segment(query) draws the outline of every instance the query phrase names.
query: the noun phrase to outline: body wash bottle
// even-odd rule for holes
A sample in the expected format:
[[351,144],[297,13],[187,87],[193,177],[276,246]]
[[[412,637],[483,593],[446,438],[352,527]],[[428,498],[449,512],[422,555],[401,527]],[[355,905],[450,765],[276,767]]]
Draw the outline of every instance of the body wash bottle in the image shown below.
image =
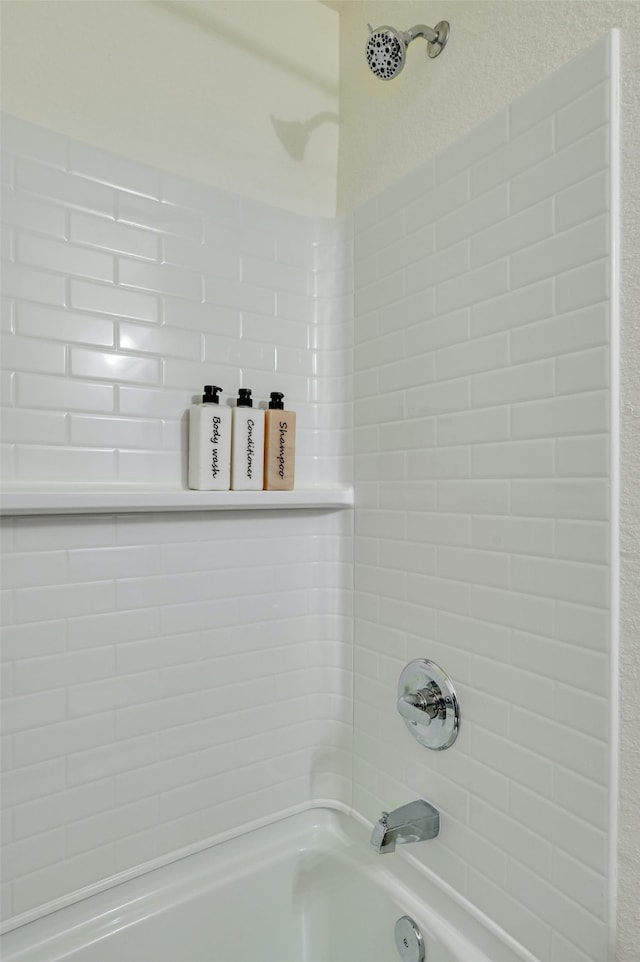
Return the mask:
[[264,410],[254,409],[250,389],[240,388],[236,405],[232,410],[233,422],[231,468],[231,489],[236,490],[261,490],[263,486],[264,430]]
[[284,410],[283,393],[271,391],[269,408],[265,413],[265,443],[264,490],[291,490],[294,486],[296,413]]
[[190,410],[189,427],[189,447],[188,484],[190,489],[203,490],[228,490],[230,486],[231,416],[231,409],[219,405],[218,395],[222,389],[216,386],[205,385],[201,404],[192,406]]

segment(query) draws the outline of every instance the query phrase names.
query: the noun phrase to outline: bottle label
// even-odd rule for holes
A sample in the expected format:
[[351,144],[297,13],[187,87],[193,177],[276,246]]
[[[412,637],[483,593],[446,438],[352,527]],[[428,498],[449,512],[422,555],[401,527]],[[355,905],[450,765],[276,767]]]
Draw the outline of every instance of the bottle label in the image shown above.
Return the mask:
[[286,435],[288,428],[288,423],[282,420],[279,424],[279,447],[277,460],[278,466],[278,474],[281,479],[284,479],[285,471],[285,453]]
[[220,443],[220,428],[221,418],[215,415],[212,419],[212,425],[210,441],[212,445],[211,458],[211,473],[213,478],[216,479],[221,470],[219,460],[218,446]]
[[247,419],[247,469],[246,473],[248,478],[252,480],[253,474],[253,464],[255,449],[255,443],[253,437],[253,429],[256,423],[251,419]]

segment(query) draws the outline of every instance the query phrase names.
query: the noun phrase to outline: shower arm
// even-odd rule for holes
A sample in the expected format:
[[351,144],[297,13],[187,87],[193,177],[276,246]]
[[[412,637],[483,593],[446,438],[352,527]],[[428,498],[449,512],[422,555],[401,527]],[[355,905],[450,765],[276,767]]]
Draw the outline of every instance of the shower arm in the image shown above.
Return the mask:
[[410,28],[406,31],[400,31],[400,34],[407,44],[419,37],[425,38],[430,43],[438,42],[439,36],[437,31],[425,25],[419,24]]

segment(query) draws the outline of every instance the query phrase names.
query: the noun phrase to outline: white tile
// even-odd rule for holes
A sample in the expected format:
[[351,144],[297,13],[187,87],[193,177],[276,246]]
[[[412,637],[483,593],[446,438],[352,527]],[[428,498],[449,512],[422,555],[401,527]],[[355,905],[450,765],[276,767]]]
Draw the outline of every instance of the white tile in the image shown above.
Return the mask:
[[[5,772],[3,778],[3,801],[6,806],[15,806],[33,798],[38,798],[63,790],[66,784],[65,759],[56,759],[38,764]],[[5,842],[9,840],[3,832],[3,837]]]
[[529,364],[512,364],[501,369],[474,375],[471,379],[471,402],[475,408],[485,407],[537,398],[545,398],[553,394],[554,382],[554,361],[549,359]]
[[470,172],[472,196],[477,196],[501,183],[507,183],[516,175],[530,168],[553,152],[553,121],[548,117],[532,129],[519,136],[514,137],[487,157],[473,165]]
[[436,292],[436,305],[439,312],[449,312],[468,305],[473,305],[480,301],[487,300],[507,291],[509,285],[508,276],[508,260],[500,260],[478,269],[470,271],[463,275],[464,283],[458,277],[439,285]]
[[157,261],[159,250],[157,234],[116,222],[109,218],[80,212],[71,211],[69,216],[70,232],[70,239],[78,243],[119,253],[137,256]]
[[160,421],[117,417],[93,417],[73,414],[69,419],[70,437],[71,444],[121,448],[158,449],[162,443],[162,427]]
[[[495,733],[476,726],[471,734],[471,751],[474,758],[490,769],[495,769],[545,797],[552,796],[554,783],[554,765],[551,760],[518,744],[504,733]],[[537,838],[538,846],[530,846],[533,834],[526,825],[521,825],[499,813],[486,810],[481,813],[484,829],[494,837],[500,833],[504,833],[505,847],[509,853],[547,877],[551,872],[552,856],[551,845],[542,838]]]
[[515,177],[511,182],[511,208],[514,213],[557,193],[606,168],[609,158],[609,141],[607,128],[600,128],[585,138],[544,160],[534,167]]
[[472,473],[474,477],[510,477],[551,477],[554,473],[554,449],[553,442],[548,440],[523,443],[514,441],[497,444],[474,445],[472,452]]
[[552,318],[514,330],[511,335],[512,363],[520,363],[540,358],[569,353],[606,344],[609,338],[608,308],[605,303],[564,314],[558,315]]
[[557,112],[555,116],[555,137],[557,147],[562,147],[573,141],[577,141],[609,120],[609,86],[608,82],[602,82]]
[[[37,688],[23,686],[21,677],[19,686],[15,697],[8,696],[3,699],[2,712],[2,727],[5,734],[26,730],[65,720],[66,716],[66,696],[63,690],[42,692]],[[47,673],[44,664],[40,670],[43,676]],[[24,663],[28,664],[30,660],[20,661],[20,669]],[[38,694],[31,694],[35,690]]]
[[2,421],[2,437],[5,442],[15,442],[31,444],[64,444],[67,438],[66,416],[63,412],[55,413],[43,411],[24,410],[17,408],[4,408],[1,413]]
[[160,189],[160,173],[154,168],[89,145],[75,141],[69,141],[69,170],[90,179],[135,193],[158,198]]
[[19,238],[17,248],[17,255],[20,262],[30,266],[58,272],[64,274],[87,277],[112,283],[114,277],[114,258],[108,254],[90,250],[64,242],[45,239],[32,234],[22,233]]
[[16,335],[10,335],[2,334],[0,338],[2,353],[3,363],[7,368],[26,372],[63,375],[66,371],[66,351],[63,345]]
[[[431,224],[465,204],[469,199],[469,178],[468,171],[464,170],[416,200],[409,198],[411,202],[404,212],[405,233],[409,234],[423,227],[427,224]],[[356,254],[359,250],[360,238],[356,235]]]
[[564,230],[608,212],[610,207],[610,192],[608,171],[602,171],[577,184],[570,186],[555,197],[556,224],[556,230],[560,231]]
[[515,514],[527,516],[592,520],[606,520],[609,512],[609,496],[607,482],[596,479],[559,479],[555,480],[518,480],[511,483],[511,511]]
[[603,832],[575,817],[571,808],[565,810],[521,786],[513,784],[510,808],[513,817],[562,849],[580,859],[592,868],[601,872],[606,864],[607,850],[606,837]]
[[31,873],[44,866],[62,862],[65,855],[65,846],[64,833],[60,828],[50,832],[43,832],[31,838],[27,838],[4,847],[3,854],[3,877],[7,880]]
[[216,276],[238,279],[240,275],[240,255],[229,245],[206,246],[194,241],[183,238],[169,236],[162,239],[162,259],[163,263],[176,265]]
[[606,565],[593,565],[576,562],[567,562],[548,559],[524,558],[513,558],[511,566],[511,584],[514,589],[546,597],[557,598],[567,601],[604,607],[608,604],[608,587],[609,573]]
[[188,388],[182,391],[173,391],[166,388],[162,389],[140,388],[132,386],[119,386],[119,414],[129,416],[147,418],[179,418],[183,417],[187,408],[193,401],[192,395],[195,390],[199,389],[200,381],[195,384],[191,382]]
[[[607,682],[605,676],[606,656],[598,651],[582,649],[574,645],[566,644],[541,635],[514,632],[512,636],[510,660],[514,665],[533,673],[597,695],[605,695]],[[591,614],[596,622],[601,613],[594,609],[587,610],[584,606],[582,610],[585,615]]]
[[201,335],[195,332],[174,330],[165,327],[159,328],[154,325],[137,325],[120,321],[118,328],[118,344],[119,350],[187,358],[200,360],[202,348]]
[[114,323],[110,320],[41,305],[22,303],[18,306],[17,329],[18,333],[35,337],[79,343],[95,344],[99,346],[110,347],[114,345]]
[[122,222],[163,233],[172,234],[200,241],[202,237],[202,218],[198,213],[169,204],[122,192],[117,192],[117,219]]
[[542,633],[551,632],[553,620],[553,603],[550,599],[534,597],[509,591],[473,586],[471,592],[470,613],[476,617],[510,627]]
[[556,472],[558,476],[575,477],[608,477],[610,468],[610,442],[608,436],[594,436],[596,437],[568,438],[556,441]]
[[554,279],[555,289],[555,306],[558,313],[568,312],[589,305],[608,300],[609,294],[609,263],[607,257],[603,259],[561,274]]
[[18,187],[70,207],[93,211],[114,217],[115,191],[101,184],[86,180],[73,174],[53,169],[31,161],[26,160],[17,162],[16,173],[16,183]]
[[468,246],[466,241],[439,251],[410,265],[404,272],[405,281],[404,294],[413,294],[457,276],[465,271],[468,266]]
[[71,306],[76,309],[111,315],[111,314],[144,320],[155,321],[159,320],[159,306],[158,297],[150,294],[145,294],[113,287],[72,280],[70,285],[71,295]]
[[557,521],[555,527],[555,557],[605,564],[609,559],[609,542],[610,538],[608,526],[603,522]]
[[507,481],[496,481],[475,480],[471,481],[438,481],[437,496],[437,503],[438,509],[446,513],[464,512],[472,514],[504,514],[508,512],[509,494],[509,486]]
[[511,256],[511,283],[516,287],[529,285],[545,277],[553,276],[591,261],[597,260],[607,254],[609,249],[608,220],[603,217],[598,217],[517,253]]
[[58,206],[36,198],[29,194],[18,191],[4,190],[2,194],[2,218],[5,223],[21,228],[56,237],[63,238],[66,232],[66,214],[63,206]]
[[556,359],[556,391],[561,394],[591,391],[608,387],[610,374],[609,352],[605,347],[587,351],[579,352]]
[[586,393],[557,398],[520,403],[512,406],[512,436],[516,439],[599,433],[607,431],[609,421],[609,397],[607,392],[586,392]]
[[558,685],[556,692],[556,703],[554,711],[554,718],[561,724],[577,730],[601,741],[606,740],[609,728],[608,713],[609,707],[607,698],[580,691],[573,687]]
[[162,201],[182,207],[192,208],[198,211],[206,211],[209,216],[230,223],[237,223],[240,218],[241,197],[238,195],[174,175],[163,171],[161,175],[162,179]]
[[53,587],[41,587],[20,589],[16,591],[16,621],[20,623],[58,618],[95,612],[106,612],[114,609],[115,603],[115,587],[110,581],[87,584],[69,585]]
[[273,315],[276,310],[275,294],[273,290],[252,286],[233,279],[217,278],[209,275],[204,278],[204,300],[216,308],[220,307],[234,309],[239,311],[248,310],[253,312]]
[[470,243],[471,267],[479,266],[532,245],[553,235],[553,205],[551,201],[544,201],[537,205],[511,217],[503,218],[500,223],[472,237]]
[[452,244],[474,236],[508,217],[509,213],[509,204],[508,185],[504,183],[488,193],[474,200],[470,201],[463,207],[436,222],[436,248],[443,249]]
[[607,789],[569,770],[560,769],[556,773],[555,784],[554,801],[568,811],[573,811],[575,815],[597,828],[605,830],[607,826],[608,808]]
[[44,481],[76,483],[79,477],[88,482],[108,483],[116,480],[116,469],[115,452],[96,449],[82,449],[58,446],[52,447],[20,445],[18,449],[16,476],[21,482],[40,483]]
[[40,763],[53,758],[62,757],[73,752],[91,748],[113,741],[114,735],[114,721],[111,712],[84,718],[61,722],[43,728],[21,733],[15,736],[15,757],[16,765],[23,766]]
[[24,407],[41,408],[43,396],[47,398],[48,408],[53,409],[109,413],[114,410],[114,389],[112,385],[104,384],[95,384],[88,381],[84,381],[20,373],[16,378],[17,399],[19,404]]
[[505,333],[500,333],[484,338],[479,338],[439,350],[436,355],[436,374],[439,381],[462,376],[466,374],[473,374],[479,371],[501,369],[507,366],[509,362],[509,335]]
[[66,286],[64,277],[37,271],[20,265],[4,262],[2,268],[3,292],[5,296],[43,303],[49,305],[57,305],[64,306],[66,301]]
[[557,608],[556,630],[558,638],[576,645],[583,645],[601,651],[606,651],[609,643],[610,633],[610,617],[608,612],[583,606],[558,603]]
[[165,264],[154,265],[121,257],[118,260],[118,282],[121,286],[138,288],[159,293],[165,293],[188,299],[202,301],[202,282],[200,274],[193,271]]
[[114,382],[123,381],[157,384],[161,382],[161,371],[160,362],[156,359],[149,359],[128,355],[95,351],[72,347],[70,360],[71,372],[73,376],[91,379],[102,379]]
[[471,306],[471,332],[475,337],[501,330],[507,330],[552,316],[553,310],[553,281],[549,279],[529,287],[516,290],[495,298]]
[[492,441],[505,440],[509,437],[509,410],[505,407],[499,407],[483,411],[473,411],[456,414],[440,415],[436,420],[436,435],[439,446],[478,442],[479,443]]
[[508,586],[509,580],[509,557],[501,554],[474,550],[439,546],[437,550],[437,574],[442,577],[466,582],[504,587]]

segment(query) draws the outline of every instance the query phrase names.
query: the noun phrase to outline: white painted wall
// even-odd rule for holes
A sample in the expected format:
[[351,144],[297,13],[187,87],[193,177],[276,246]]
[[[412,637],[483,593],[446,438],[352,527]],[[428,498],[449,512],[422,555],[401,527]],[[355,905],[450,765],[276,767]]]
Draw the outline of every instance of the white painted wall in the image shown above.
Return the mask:
[[[620,701],[619,890],[618,959],[635,961],[640,940],[640,904],[636,898],[640,879],[640,743],[636,721],[640,711],[640,697],[637,680],[640,675],[640,451],[636,417],[640,406],[640,330],[637,321],[640,298],[640,151],[638,141],[638,104],[640,100],[640,5],[636,3],[509,0],[505,2],[462,0],[387,0],[383,2],[348,0],[330,4],[340,11],[340,99],[341,117],[338,206],[341,210],[366,200],[514,99],[561,64],[566,63],[611,28],[620,28],[622,61],[621,90],[621,306],[621,606]],[[433,26],[441,18],[451,22],[451,40],[441,56],[430,62],[417,40],[409,49],[405,69],[396,81],[383,83],[370,76],[361,52],[366,42],[366,23],[393,25],[403,29],[420,22]]]
[[2,5],[2,107],[6,111],[94,145],[167,170],[299,212],[329,216],[335,214],[338,120],[337,92],[338,20],[336,13],[313,0],[244,0],[240,2],[152,2],[148,0],[76,2],[65,0],[10,0]]

